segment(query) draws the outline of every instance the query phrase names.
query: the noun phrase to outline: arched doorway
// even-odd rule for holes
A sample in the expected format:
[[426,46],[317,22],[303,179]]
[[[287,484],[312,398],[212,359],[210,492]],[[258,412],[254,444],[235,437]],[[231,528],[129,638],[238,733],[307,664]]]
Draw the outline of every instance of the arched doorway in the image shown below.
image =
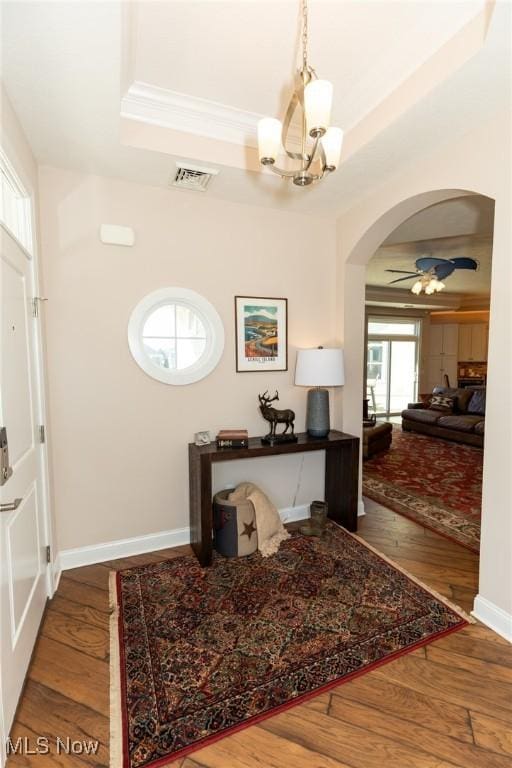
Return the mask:
[[[350,373],[342,395],[342,429],[357,435],[361,433],[361,394],[363,390],[364,343],[364,298],[366,265],[379,246],[398,225],[419,211],[436,203],[467,195],[481,194],[492,199],[485,191],[471,189],[445,188],[424,191],[397,200],[387,208],[380,202],[380,211],[376,210],[373,222],[368,226],[368,209],[361,213],[360,222],[356,217],[346,233],[339,224],[338,233],[338,288],[343,298],[340,314],[340,319],[347,369]],[[504,551],[500,552],[499,559],[503,559],[510,545],[499,540],[496,517],[493,513],[498,495],[500,506],[511,503],[503,495],[503,482],[498,490],[495,480],[495,465],[502,450],[503,437],[495,402],[493,406],[493,416],[486,430],[482,514],[482,536],[480,570],[480,591],[475,602],[475,614],[506,635],[510,631],[507,626],[508,616],[504,611],[503,616],[497,614],[492,601],[483,596],[488,589],[489,594],[496,591],[496,584],[492,580],[493,566],[499,545]],[[503,329],[496,329],[490,340],[489,375],[493,390],[499,392],[502,387],[493,377],[493,365],[501,353],[497,348]],[[491,292],[491,316],[496,303],[503,314],[503,287],[495,278]],[[500,222],[500,248],[503,244],[504,229]],[[500,259],[503,264],[503,255],[500,251]]]

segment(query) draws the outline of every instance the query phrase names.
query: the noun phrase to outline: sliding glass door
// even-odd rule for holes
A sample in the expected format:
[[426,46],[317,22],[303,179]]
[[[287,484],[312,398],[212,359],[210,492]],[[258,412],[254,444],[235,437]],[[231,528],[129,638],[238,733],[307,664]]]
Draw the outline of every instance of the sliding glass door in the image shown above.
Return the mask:
[[417,376],[420,320],[408,318],[385,318],[369,317],[368,322],[368,336],[366,380],[370,411],[387,418],[394,415],[399,415],[409,402],[415,401],[417,397]]

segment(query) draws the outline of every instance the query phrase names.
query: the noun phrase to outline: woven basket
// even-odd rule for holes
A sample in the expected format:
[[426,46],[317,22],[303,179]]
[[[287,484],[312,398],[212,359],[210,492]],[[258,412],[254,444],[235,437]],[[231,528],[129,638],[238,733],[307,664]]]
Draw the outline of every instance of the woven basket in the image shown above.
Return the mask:
[[255,513],[253,504],[248,499],[235,502],[228,499],[232,489],[226,489],[215,494],[213,501],[214,538],[214,548],[225,557],[235,557],[249,555],[256,551],[258,546],[258,539],[256,529]]

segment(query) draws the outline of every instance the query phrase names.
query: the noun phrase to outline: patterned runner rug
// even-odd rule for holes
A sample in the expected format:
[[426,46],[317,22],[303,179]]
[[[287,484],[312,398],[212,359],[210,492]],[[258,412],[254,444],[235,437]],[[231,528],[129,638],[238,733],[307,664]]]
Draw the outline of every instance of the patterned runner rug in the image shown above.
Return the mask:
[[202,569],[193,555],[111,574],[111,768],[155,768],[354,677],[415,648],[466,625],[468,617],[376,553],[371,547],[331,522],[323,539],[304,537],[297,532],[282,545],[278,553],[264,560],[259,553],[243,558],[227,560],[215,554],[212,567]]
[[477,553],[479,552],[483,456],[482,449],[416,433],[402,432],[401,427],[394,425],[392,446],[389,450],[363,462],[363,493],[368,497]]

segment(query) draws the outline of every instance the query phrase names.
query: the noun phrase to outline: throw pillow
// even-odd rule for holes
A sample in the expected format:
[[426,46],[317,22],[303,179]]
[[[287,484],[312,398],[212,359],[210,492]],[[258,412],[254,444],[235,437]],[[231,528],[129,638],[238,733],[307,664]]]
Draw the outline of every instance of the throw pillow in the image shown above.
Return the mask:
[[486,398],[486,389],[485,388],[478,390],[474,390],[470,401],[468,407],[468,413],[472,414],[481,415],[485,415]]
[[453,413],[454,408],[456,399],[455,397],[450,395],[436,394],[431,397],[430,402],[429,409],[433,410],[440,411],[447,413]]

